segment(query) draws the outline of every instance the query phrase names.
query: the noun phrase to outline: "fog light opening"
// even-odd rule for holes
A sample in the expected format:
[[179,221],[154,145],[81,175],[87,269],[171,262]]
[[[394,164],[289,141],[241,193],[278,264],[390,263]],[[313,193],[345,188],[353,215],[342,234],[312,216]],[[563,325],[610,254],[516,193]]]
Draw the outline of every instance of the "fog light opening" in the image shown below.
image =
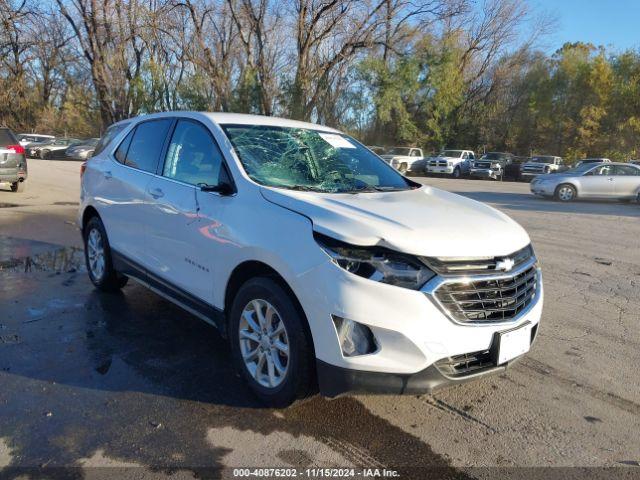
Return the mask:
[[333,320],[342,352],[345,357],[350,357],[369,354],[377,351],[377,345],[372,331],[367,326],[351,320],[332,315]]

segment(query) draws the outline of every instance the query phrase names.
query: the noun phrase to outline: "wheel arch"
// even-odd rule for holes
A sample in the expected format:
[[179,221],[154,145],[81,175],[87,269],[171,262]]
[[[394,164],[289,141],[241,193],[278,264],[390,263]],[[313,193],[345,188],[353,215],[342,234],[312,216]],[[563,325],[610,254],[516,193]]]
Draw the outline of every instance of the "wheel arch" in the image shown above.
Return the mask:
[[85,227],[88,222],[91,218],[95,216],[99,218],[100,218],[100,216],[97,210],[93,206],[89,205],[84,209],[82,217],[81,230],[81,232],[84,232]]
[[253,278],[262,277],[270,278],[274,281],[289,294],[293,301],[296,309],[302,320],[307,335],[310,341],[312,352],[315,359],[315,348],[311,331],[308,320],[300,301],[295,293],[283,276],[278,273],[273,267],[261,261],[253,260],[249,260],[243,262],[236,266],[229,277],[226,285],[224,297],[224,309],[225,315],[224,330],[223,335],[228,336],[228,327],[230,320],[229,316],[234,298],[244,283]]
[[577,184],[575,182],[568,180],[566,181],[562,181],[555,187],[554,192],[554,193],[557,192],[560,187],[564,185],[568,185],[572,187],[576,190],[576,196],[579,192],[579,189]]

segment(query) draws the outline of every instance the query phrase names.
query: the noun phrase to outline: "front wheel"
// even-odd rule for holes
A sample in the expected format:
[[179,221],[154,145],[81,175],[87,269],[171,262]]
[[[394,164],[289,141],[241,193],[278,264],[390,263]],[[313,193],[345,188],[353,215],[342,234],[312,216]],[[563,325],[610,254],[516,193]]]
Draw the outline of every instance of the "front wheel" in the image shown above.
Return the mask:
[[12,192],[17,193],[23,192],[25,188],[25,182],[23,181],[19,181],[11,184],[11,188],[10,186]]
[[91,281],[99,289],[105,291],[115,291],[125,286],[128,280],[126,276],[119,274],[113,267],[111,252],[105,228],[100,219],[96,215],[87,222],[83,232],[85,249],[85,260],[88,273]]
[[48,150],[42,150],[40,153],[40,158],[43,159],[49,159],[51,156],[51,152]]
[[401,174],[405,175],[408,169],[408,168],[406,163],[402,163],[399,168],[398,170]]
[[567,184],[563,184],[558,186],[555,192],[555,196],[557,200],[564,202],[568,202],[573,200],[577,197],[577,192],[575,188],[571,185]]
[[296,306],[295,301],[274,279],[267,277],[260,277],[249,280],[242,286],[234,299],[229,318],[229,336],[234,364],[237,370],[260,400],[273,407],[287,407],[295,401],[309,396],[315,390],[314,371],[314,355],[305,320]]
[[454,169],[453,174],[453,178],[458,179],[461,177],[461,170],[459,166],[456,166]]

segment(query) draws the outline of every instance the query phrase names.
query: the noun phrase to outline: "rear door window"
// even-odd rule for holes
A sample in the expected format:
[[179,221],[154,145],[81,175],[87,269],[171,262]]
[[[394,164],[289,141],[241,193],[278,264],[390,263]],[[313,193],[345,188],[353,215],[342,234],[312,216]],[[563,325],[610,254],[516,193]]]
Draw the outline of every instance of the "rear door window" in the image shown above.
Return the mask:
[[126,165],[145,171],[155,173],[166,136],[173,120],[169,118],[146,121],[138,125],[135,130],[128,149],[125,161]]
[[616,165],[615,168],[614,175],[621,176],[636,176],[640,175],[640,169],[631,166],[621,165]]

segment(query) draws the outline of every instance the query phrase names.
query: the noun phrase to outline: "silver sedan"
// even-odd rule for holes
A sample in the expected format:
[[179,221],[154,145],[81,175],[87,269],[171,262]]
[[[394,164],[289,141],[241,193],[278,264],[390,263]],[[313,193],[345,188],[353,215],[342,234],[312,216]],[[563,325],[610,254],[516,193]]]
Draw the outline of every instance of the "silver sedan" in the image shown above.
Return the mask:
[[566,202],[579,198],[589,198],[630,200],[637,199],[640,203],[640,166],[627,163],[588,163],[580,165],[561,173],[542,175],[536,176],[530,185],[531,192],[541,196],[554,197],[558,200]]

